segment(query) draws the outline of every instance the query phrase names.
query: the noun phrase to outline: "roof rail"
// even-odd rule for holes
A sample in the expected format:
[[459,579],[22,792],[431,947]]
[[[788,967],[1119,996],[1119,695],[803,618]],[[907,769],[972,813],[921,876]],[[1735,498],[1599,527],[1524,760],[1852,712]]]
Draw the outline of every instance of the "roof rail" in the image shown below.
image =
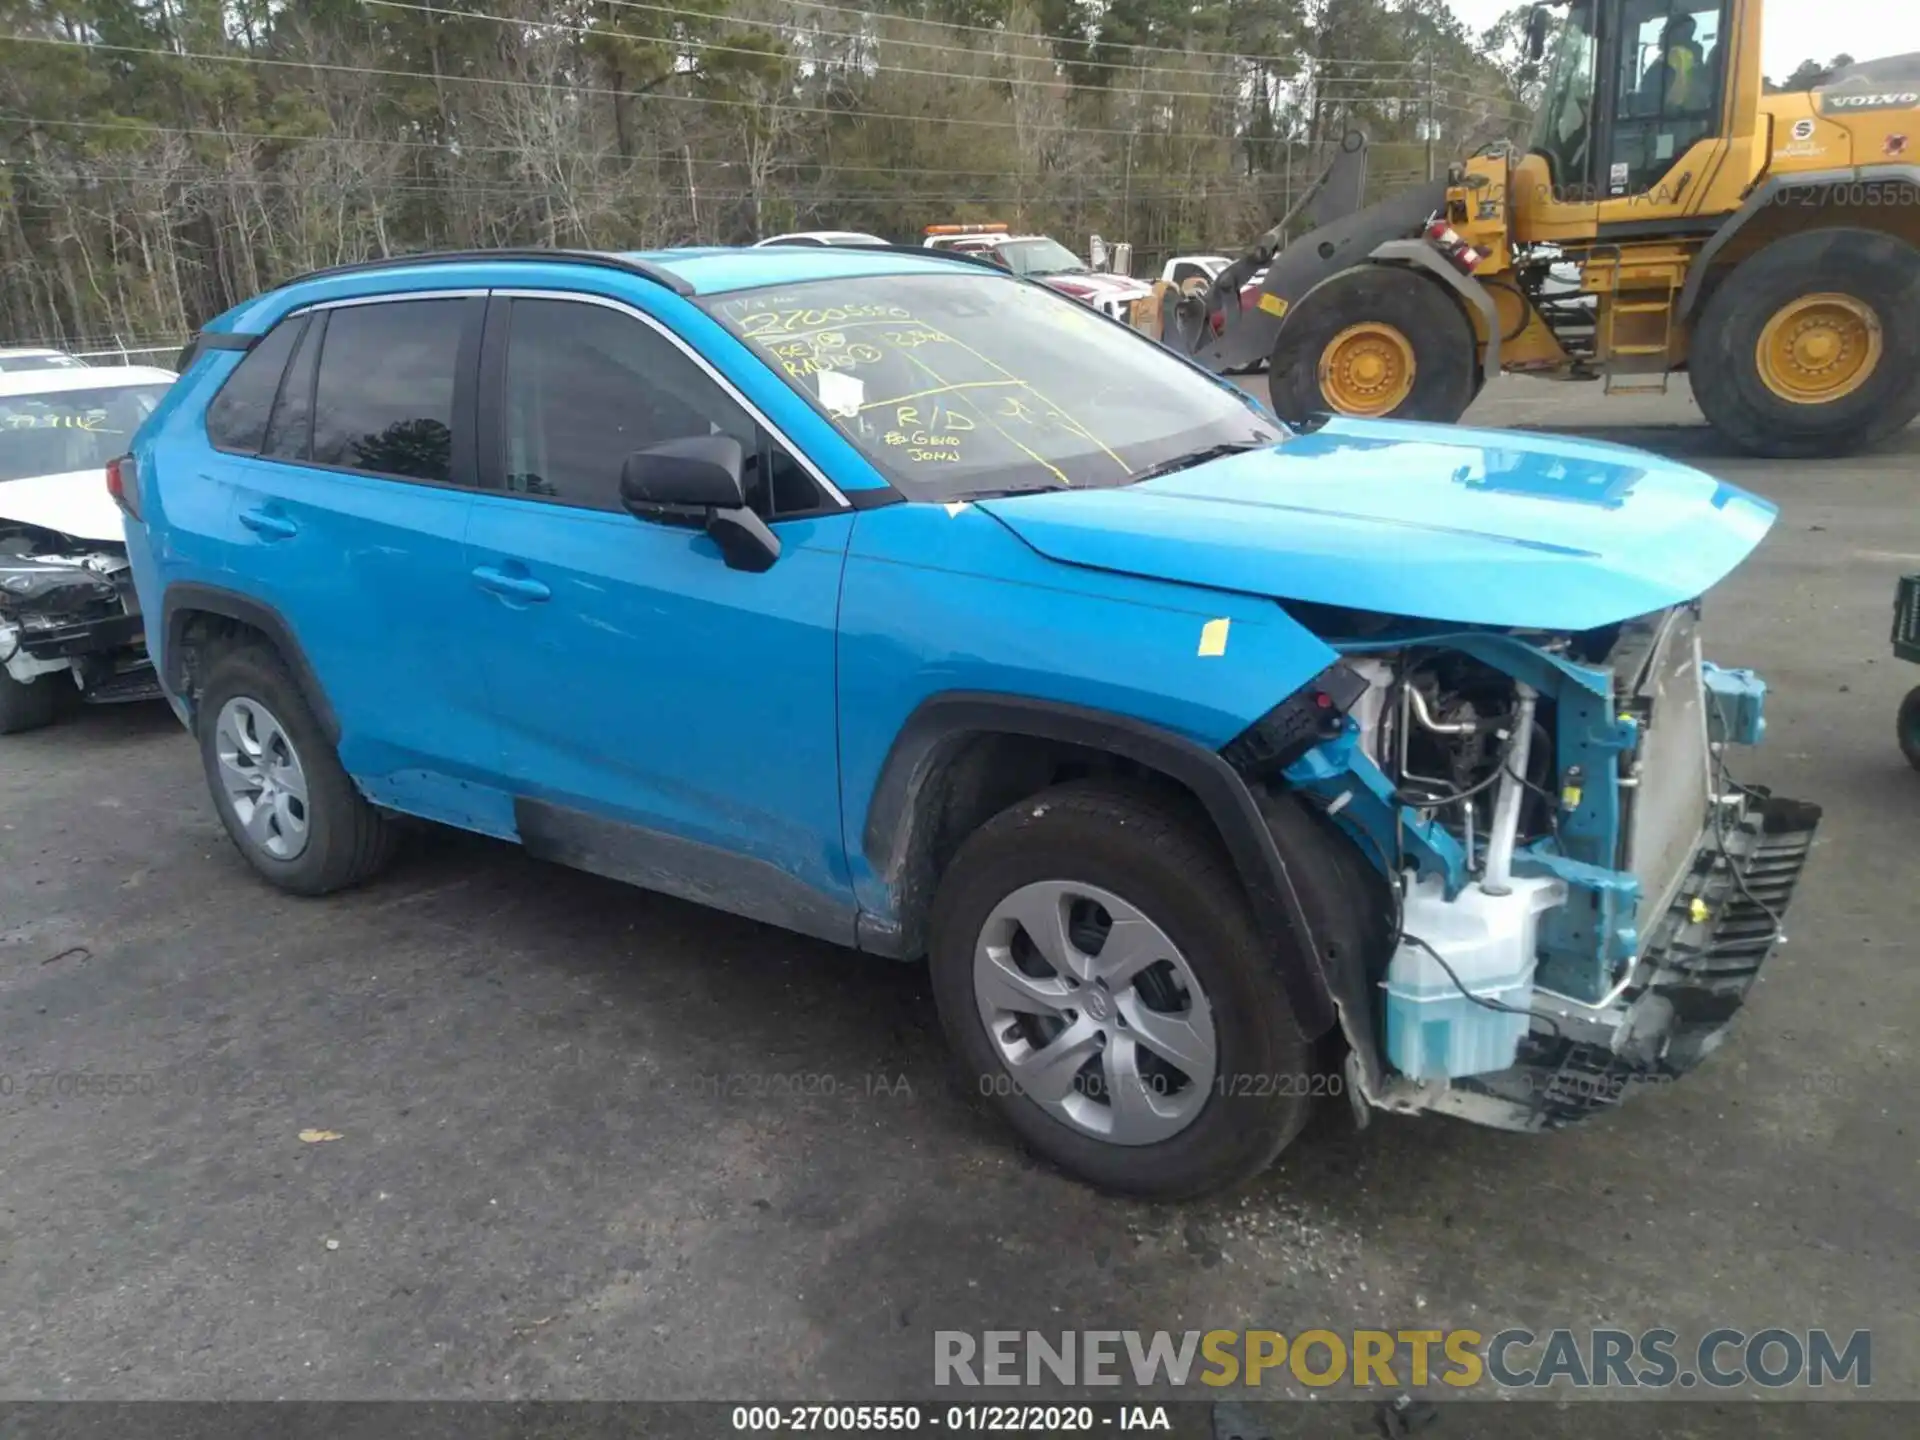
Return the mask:
[[889,253],[982,266],[1007,274],[1006,268],[983,254],[914,244],[890,242],[884,245],[863,244],[859,246],[826,247],[832,249],[841,249],[847,253]]
[[282,282],[283,286],[322,278],[369,273],[408,266],[499,261],[539,261],[583,264],[618,270],[664,286],[683,298],[697,293],[691,283],[667,268],[642,260],[611,252],[555,248],[504,248],[487,250],[425,252],[394,256],[314,270]]

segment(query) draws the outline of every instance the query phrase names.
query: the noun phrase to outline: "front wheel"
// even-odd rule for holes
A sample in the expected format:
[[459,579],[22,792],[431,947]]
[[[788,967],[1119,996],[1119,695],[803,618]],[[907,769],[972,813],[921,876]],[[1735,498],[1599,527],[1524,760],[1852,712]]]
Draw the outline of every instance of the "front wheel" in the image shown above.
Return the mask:
[[1920,686],[1908,692],[1900,705],[1897,718],[1897,738],[1902,753],[1914,768],[1920,769]]
[[1478,380],[1478,358],[1474,329],[1459,305],[1435,281],[1407,268],[1367,263],[1335,277],[1309,295],[1283,325],[1271,356],[1269,386],[1275,414],[1290,424],[1300,424],[1319,413],[1450,423],[1459,419],[1475,396]]
[[1104,1189],[1164,1199],[1191,1197],[1243,1181],[1262,1171],[1303,1126],[1317,1078],[1313,1050],[1296,1027],[1269,944],[1256,924],[1229,857],[1201,826],[1155,792],[1090,781],[1059,786],[1011,806],[968,838],[944,874],[932,914],[931,968],[936,1003],[967,1080],[1043,1158]]
[[19,733],[48,725],[60,716],[67,707],[78,702],[79,697],[68,674],[60,672],[42,674],[23,682],[0,667],[0,735]]
[[1806,232],[1777,241],[1739,265],[1718,287],[1701,316],[1688,363],[1695,395],[1707,419],[1734,444],[1751,453],[1772,458],[1815,458],[1847,454],[1877,445],[1920,414],[1920,250],[1903,240],[1878,232],[1836,228]]

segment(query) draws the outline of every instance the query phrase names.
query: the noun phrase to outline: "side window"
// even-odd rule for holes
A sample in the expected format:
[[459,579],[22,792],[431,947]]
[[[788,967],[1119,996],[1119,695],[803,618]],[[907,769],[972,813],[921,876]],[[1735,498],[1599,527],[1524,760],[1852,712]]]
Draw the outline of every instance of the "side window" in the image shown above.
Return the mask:
[[669,440],[722,433],[738,439],[747,458],[745,485],[749,506],[768,519],[819,509],[824,498],[801,466],[765,434],[750,415],[668,338],[631,316],[591,303],[521,299],[513,300],[507,341],[505,426],[507,490],[612,511],[623,510],[618,489],[622,468],[630,453]]
[[468,307],[461,297],[346,306],[328,312],[313,406],[311,461],[392,477],[451,482],[453,406],[463,324]]
[[1718,131],[1724,52],[1720,0],[1628,0],[1623,15],[1618,83],[1619,117],[1615,127],[1606,194],[1613,196],[1642,193],[1650,189],[1685,151]]
[[328,319],[326,311],[312,316],[295,346],[294,354],[282,378],[261,451],[263,457],[294,461],[306,461],[310,446],[314,374]]
[[256,453],[263,447],[270,417],[284,370],[307,323],[306,316],[293,316],[277,325],[242,358],[207,409],[206,426],[210,442],[216,449],[247,454]]

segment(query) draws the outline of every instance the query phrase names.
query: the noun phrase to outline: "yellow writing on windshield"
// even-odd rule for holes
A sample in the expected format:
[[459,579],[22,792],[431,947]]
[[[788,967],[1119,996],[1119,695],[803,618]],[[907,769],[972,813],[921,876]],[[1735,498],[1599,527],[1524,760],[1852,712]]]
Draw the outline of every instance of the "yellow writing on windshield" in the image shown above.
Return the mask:
[[[1073,482],[1042,450],[1049,436],[1066,436],[1087,443],[1130,475],[1132,470],[1106,443],[1028,379],[903,306],[877,303],[811,307],[733,302],[724,307],[748,341],[762,349],[790,381],[895,362],[909,366],[933,382],[888,399],[861,403],[856,410],[834,413],[834,422],[857,438],[881,441],[889,454],[916,463],[956,464],[968,458],[968,433],[995,435],[1055,476],[1063,486]],[[876,412],[892,421],[877,431],[864,417]],[[924,413],[907,402],[941,401]],[[938,369],[927,357],[936,352],[941,360]],[[975,377],[954,376],[955,368]]]
[[122,432],[107,430],[104,414],[16,414],[0,418],[0,428],[10,431],[61,429],[76,429],[92,433],[117,434]]

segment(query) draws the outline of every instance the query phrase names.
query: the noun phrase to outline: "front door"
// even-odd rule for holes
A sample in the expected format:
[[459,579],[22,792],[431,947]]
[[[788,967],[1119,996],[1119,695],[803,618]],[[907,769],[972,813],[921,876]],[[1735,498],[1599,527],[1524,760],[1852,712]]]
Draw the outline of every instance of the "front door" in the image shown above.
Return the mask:
[[1669,206],[1706,187],[1705,174],[1689,175],[1685,187],[1679,183],[1686,165],[1704,165],[1694,148],[1722,136],[1721,111],[1731,47],[1722,22],[1722,0],[1623,0],[1617,34],[1602,55],[1611,59],[1611,74],[1601,102],[1611,107],[1610,124],[1603,127],[1603,172],[1598,178],[1604,200],[1646,196],[1654,207]]
[[[496,294],[490,305],[482,367],[482,445],[497,489],[477,495],[468,540],[469,586],[487,602],[475,642],[490,675],[522,840],[536,853],[846,943],[852,941],[854,908],[840,836],[835,689],[836,622],[841,570],[853,516],[658,322],[614,301]],[[657,442],[718,432],[736,437],[749,457],[749,499],[783,544],[780,558],[763,574],[731,569],[701,530],[635,519],[621,505],[618,480],[627,454]]]

